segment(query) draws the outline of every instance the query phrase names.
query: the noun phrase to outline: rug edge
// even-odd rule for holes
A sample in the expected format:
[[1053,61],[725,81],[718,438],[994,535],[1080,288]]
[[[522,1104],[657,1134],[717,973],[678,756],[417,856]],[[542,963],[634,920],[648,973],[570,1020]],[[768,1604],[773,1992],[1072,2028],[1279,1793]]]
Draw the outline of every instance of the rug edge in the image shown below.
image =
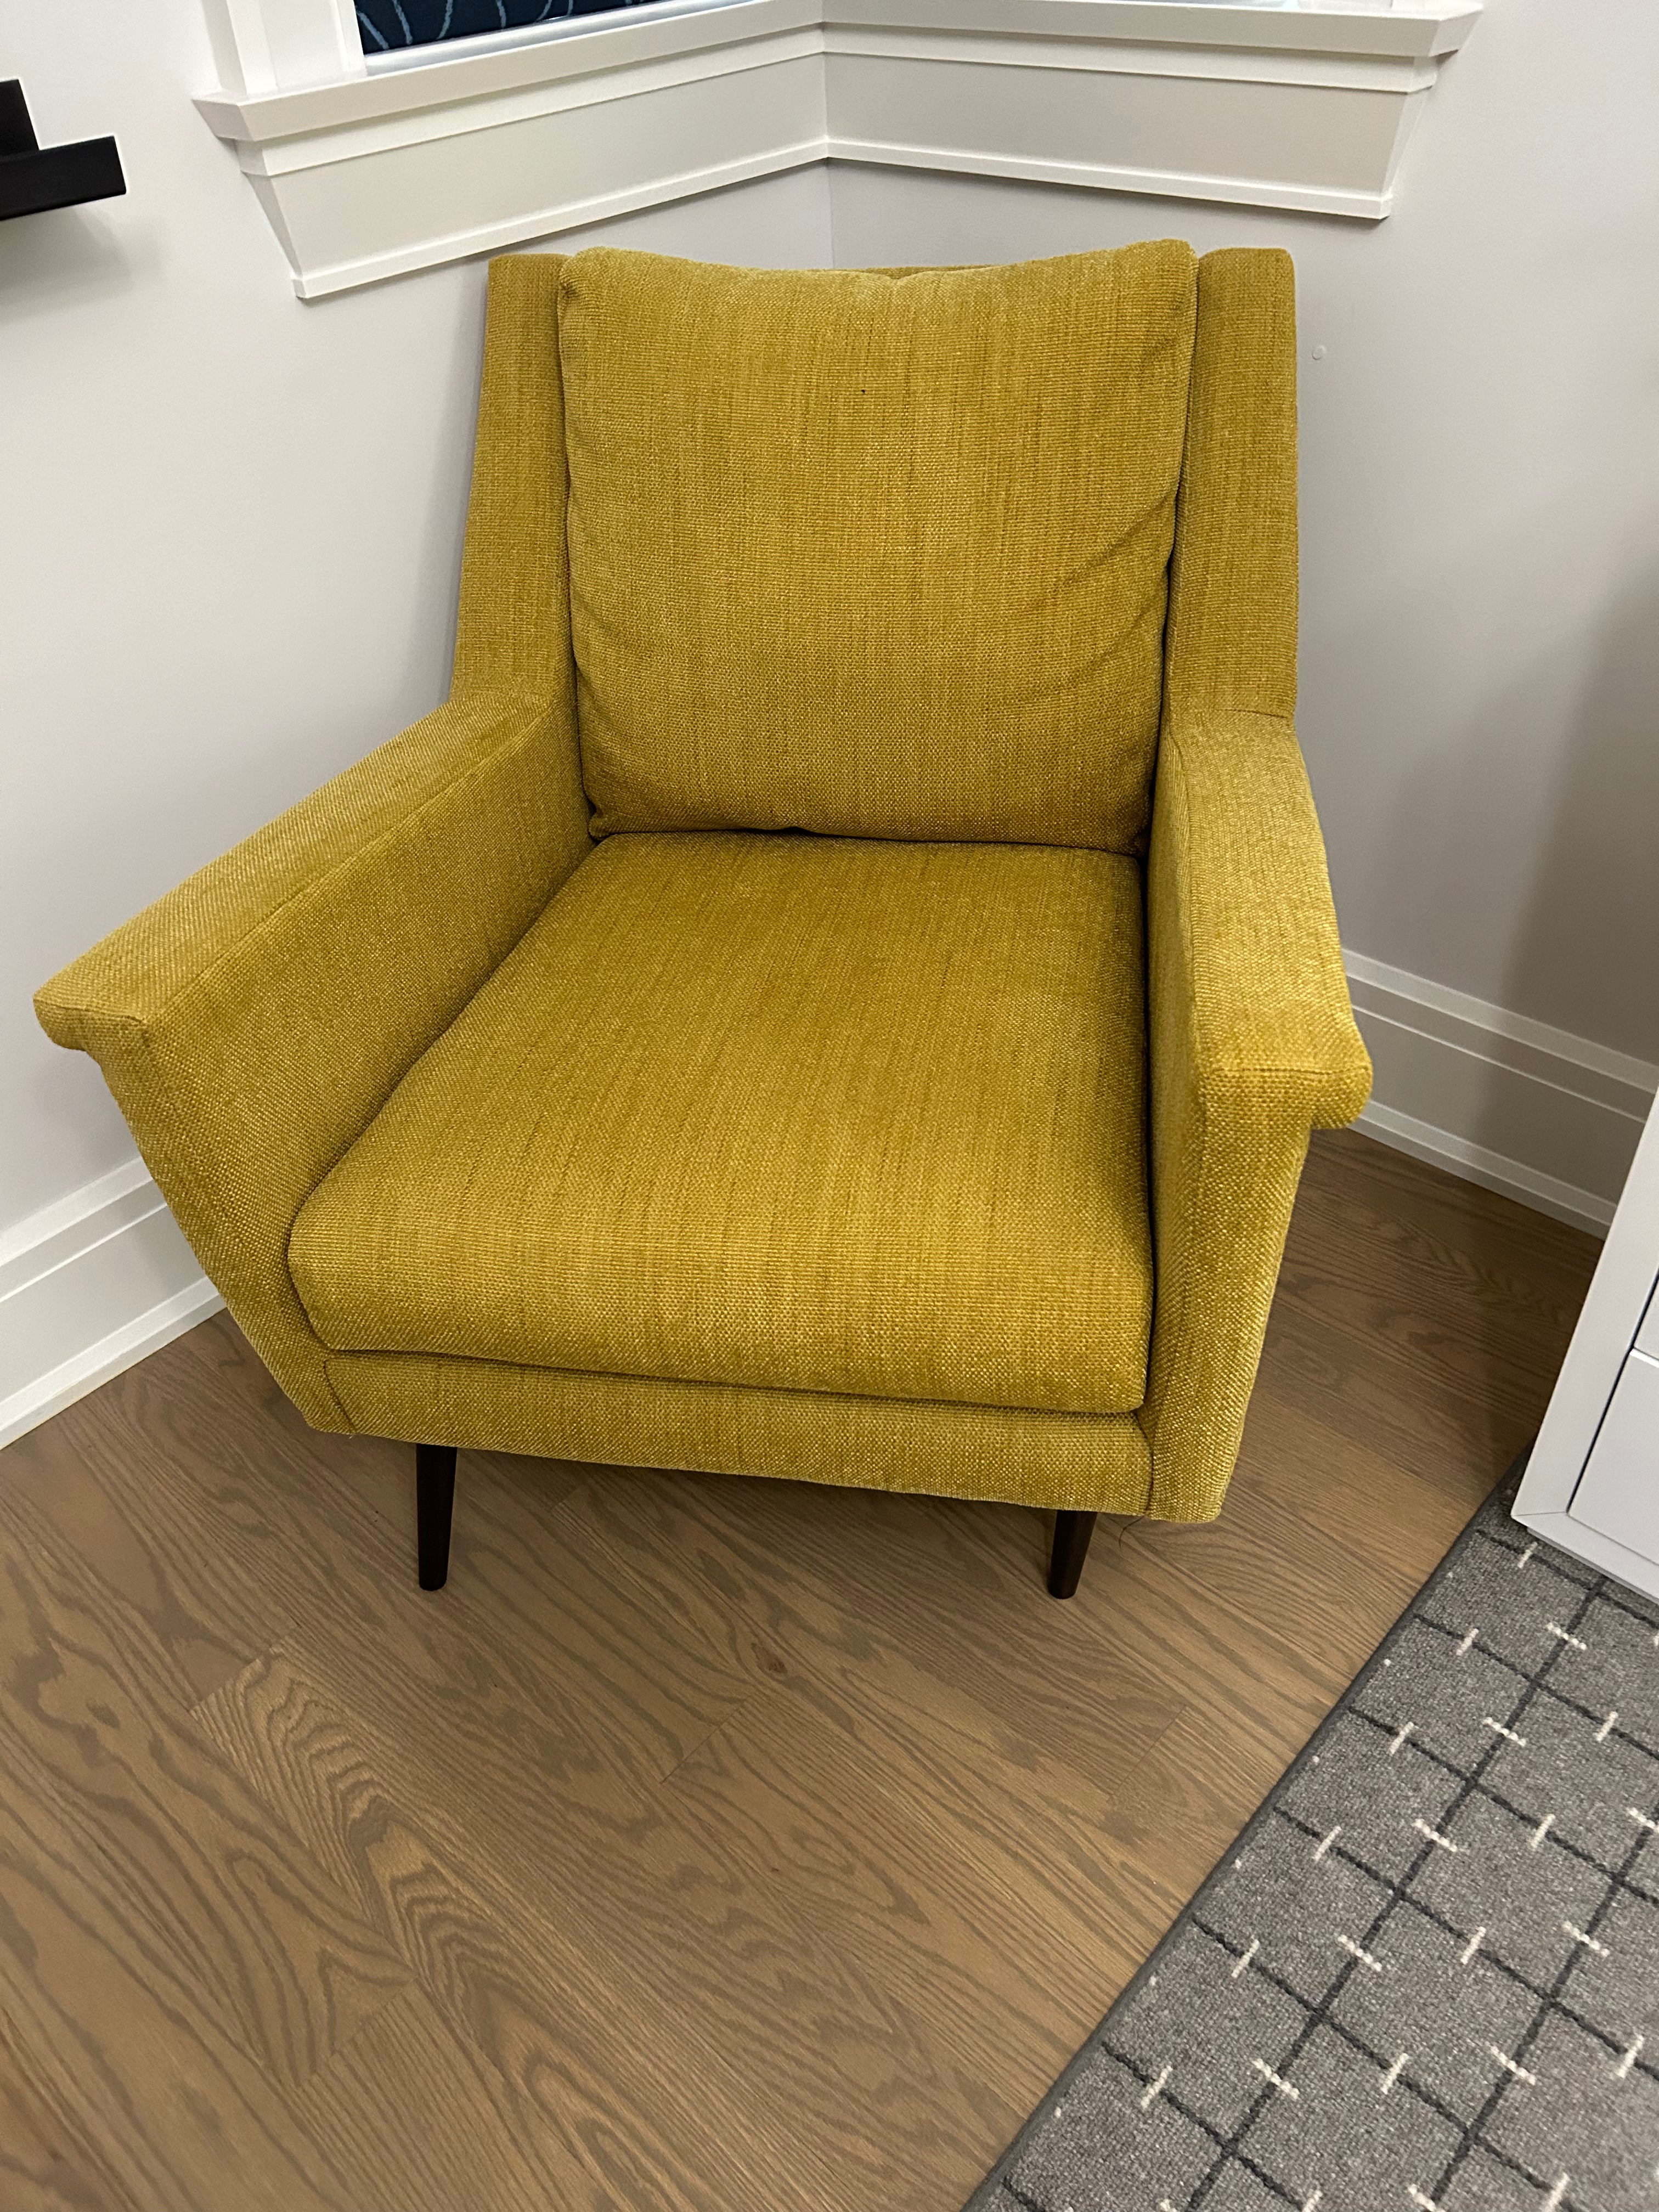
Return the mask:
[[963,2207],[961,2212],[998,2212],[998,2197],[1012,2195],[1004,2185],[1028,2138],[1057,2100],[1063,2101],[1073,2079],[1093,2056],[1110,2018],[1140,1990],[1167,1948],[1173,1944],[1230,1869],[1231,1862],[1266,1822],[1275,1798],[1310,1761],[1348,1704],[1370,1680],[1425,1594],[1474,1539],[1477,1524],[1491,1506],[1511,1506],[1533,1448],[1530,1440],[1472,1512],[1438,1562],[1426,1576],[1299,1751],[1278,1776],[1141,1964],[1034,2106]]

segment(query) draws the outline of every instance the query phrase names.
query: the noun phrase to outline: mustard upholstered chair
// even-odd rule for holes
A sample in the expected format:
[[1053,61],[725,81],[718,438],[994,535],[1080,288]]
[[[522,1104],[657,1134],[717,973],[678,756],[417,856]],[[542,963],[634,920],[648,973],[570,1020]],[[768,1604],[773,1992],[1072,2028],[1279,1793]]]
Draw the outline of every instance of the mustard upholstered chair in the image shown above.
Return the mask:
[[1346,990],[1318,828],[1293,731],[1296,583],[1294,283],[1284,255],[1158,243],[1016,267],[885,273],[744,271],[604,250],[495,262],[449,702],[147,910],[46,986],[36,1004],[52,1036],[95,1055],[182,1230],[273,1375],[313,1425],[416,1443],[421,1583],[444,1580],[458,1446],[1020,1501],[1058,1514],[1050,1588],[1069,1595],[1098,1510],[1200,1521],[1218,1512],[1232,1468],[1310,1129],[1351,1119],[1370,1082]]

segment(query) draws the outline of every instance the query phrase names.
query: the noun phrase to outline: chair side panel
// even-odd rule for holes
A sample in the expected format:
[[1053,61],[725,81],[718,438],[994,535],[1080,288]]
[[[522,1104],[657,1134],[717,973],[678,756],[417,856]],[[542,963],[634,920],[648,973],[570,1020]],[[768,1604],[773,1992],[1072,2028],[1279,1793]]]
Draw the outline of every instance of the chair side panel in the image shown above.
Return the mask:
[[1197,326],[1165,637],[1164,718],[1228,709],[1290,718],[1295,708],[1297,605],[1297,356],[1294,266],[1280,249],[1234,249],[1207,253],[1199,264]]
[[463,556],[453,682],[456,691],[481,688],[524,691],[566,707],[574,733],[574,709],[565,523],[567,478],[557,320],[558,282],[564,255],[502,256],[491,263],[472,478]]

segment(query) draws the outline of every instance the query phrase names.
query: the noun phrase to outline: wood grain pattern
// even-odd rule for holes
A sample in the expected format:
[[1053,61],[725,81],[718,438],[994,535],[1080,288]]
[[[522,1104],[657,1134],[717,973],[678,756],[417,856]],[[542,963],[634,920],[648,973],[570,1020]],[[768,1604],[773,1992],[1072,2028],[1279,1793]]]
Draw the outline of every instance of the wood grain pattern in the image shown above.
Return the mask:
[[1237,1476],[1222,1521],[1205,1529],[1103,1521],[1076,1600],[1046,1598],[1042,1517],[1012,1508],[464,1455],[450,1585],[436,1598],[415,1589],[410,1456],[403,1448],[309,1432],[222,1316],[84,1400],[0,1455],[0,2206],[20,2212],[835,2212],[866,2205],[952,2212],[1449,1545],[1538,1419],[1595,1255],[1588,1238],[1350,1133],[1316,1140],[1298,1206]]
[[33,2057],[5,2012],[0,2009],[0,2203],[10,2212],[62,2212],[62,2207],[75,2207],[77,2212],[131,2212],[132,2201],[110,2172],[99,2153],[36,2075]]
[[87,1903],[120,1928],[145,1978],[171,2005],[200,2007],[265,2070],[286,2083],[307,2080],[406,1977],[387,1951],[229,1764],[216,1758],[179,1708],[172,1669],[118,1605],[89,1606],[69,1572],[47,1553],[0,1546],[0,1762],[8,1780],[7,1832],[15,1842],[22,1831],[75,1874]]
[[[304,1800],[303,1828],[331,1864],[356,1868],[367,1911],[395,1940],[441,2012],[485,2045],[532,2104],[550,2077],[561,2080],[559,2111],[581,2100],[588,2122],[572,2134],[574,2152],[594,2129],[627,2135],[625,2096],[669,1993],[677,2014],[698,2024],[696,2069],[676,2054],[659,2054],[649,2203],[701,2203],[700,2181],[735,2158],[759,2114],[772,2112],[775,2126],[747,2157],[767,2202],[811,2203],[814,2177],[786,2163],[768,2172],[767,2142],[785,2143],[789,2115],[807,2118],[835,2172],[858,2174],[876,2199],[908,2182],[902,2157],[949,2117],[952,2089],[896,2003],[883,1996],[721,1858],[706,1854],[656,1806],[641,1807],[624,1833],[584,1829],[520,1759],[459,1760],[462,1746],[422,1730],[419,1706],[349,1717],[294,1654],[280,1652],[225,1687],[198,1717],[217,1740],[236,1745],[270,1786]],[[769,2051],[752,2033],[758,2017],[796,2021],[799,2041]],[[869,2126],[871,2100],[910,2118],[890,2142]],[[424,1801],[418,1816],[406,1810],[417,1787]]]
[[409,2212],[537,2212],[574,2201],[573,2172],[542,2129],[529,2124],[504,2079],[471,2036],[451,2029],[423,1991],[413,1986],[378,2013],[296,2101],[297,2118],[348,2178],[358,2204]]

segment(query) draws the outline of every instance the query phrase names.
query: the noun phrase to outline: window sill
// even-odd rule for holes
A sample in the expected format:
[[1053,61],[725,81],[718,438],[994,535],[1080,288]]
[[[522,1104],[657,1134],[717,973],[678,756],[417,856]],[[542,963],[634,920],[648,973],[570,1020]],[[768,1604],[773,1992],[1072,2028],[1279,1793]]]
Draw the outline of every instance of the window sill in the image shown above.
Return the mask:
[[731,0],[676,12],[592,16],[563,34],[485,44],[343,79],[251,94],[213,93],[196,103],[214,132],[234,144],[288,257],[301,297],[319,296],[569,229],[639,208],[826,160],[904,166],[1380,220],[1391,210],[1401,156],[1443,58],[1462,46],[1480,11],[1480,0],[1427,0],[1418,5],[1228,4],[1228,0]]

